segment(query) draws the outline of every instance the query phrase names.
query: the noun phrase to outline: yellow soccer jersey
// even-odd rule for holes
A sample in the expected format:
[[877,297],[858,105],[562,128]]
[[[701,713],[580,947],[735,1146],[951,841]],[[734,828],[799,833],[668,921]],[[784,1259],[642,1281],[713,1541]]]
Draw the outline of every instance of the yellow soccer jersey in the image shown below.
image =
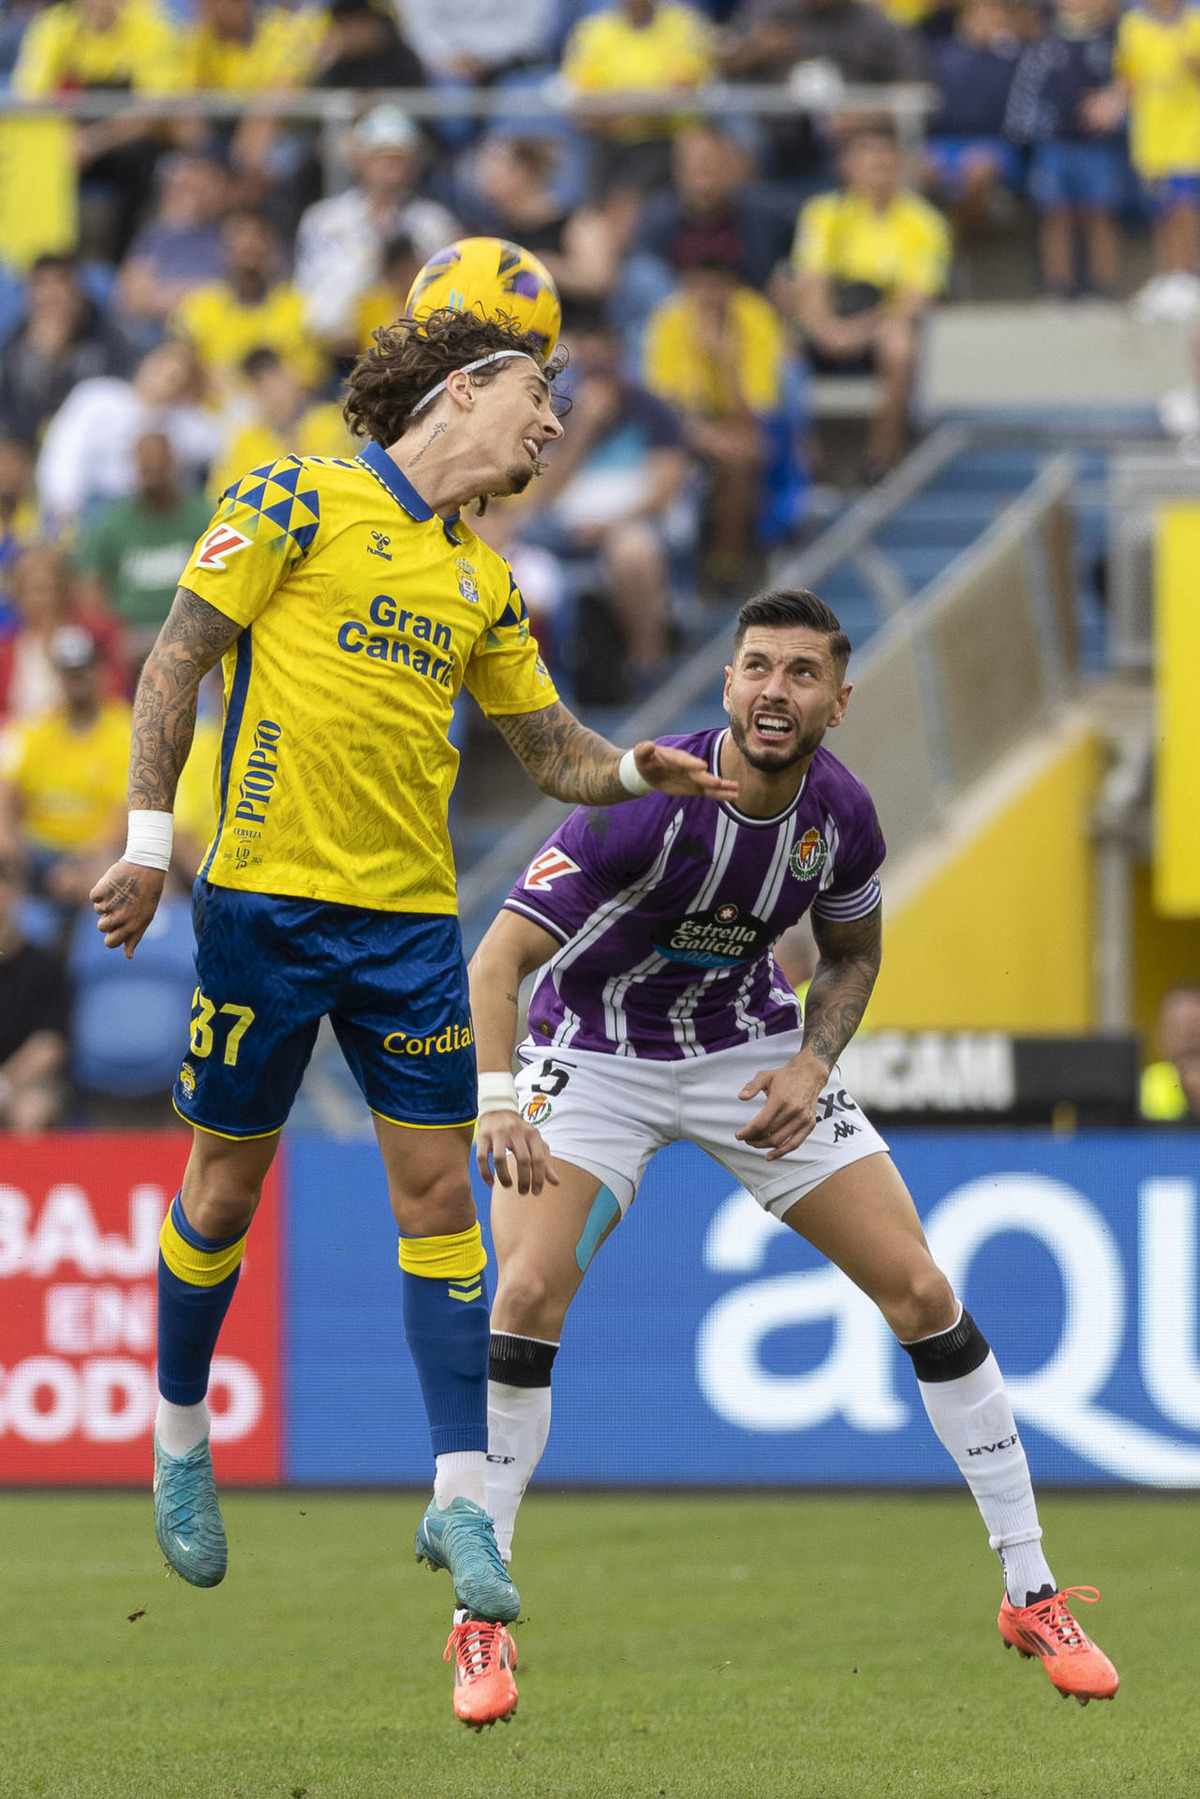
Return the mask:
[[225,657],[225,716],[218,776],[218,826],[200,872],[216,885],[391,911],[453,914],[457,898],[446,811],[459,759],[447,736],[454,698],[464,682],[486,715],[503,716],[541,710],[558,698],[530,632],[526,610],[507,564],[456,518],[447,522],[432,513],[385,452],[372,443],[355,459],[287,457],[249,473],[227,492],[180,582],[245,629]]
[[882,212],[861,196],[848,192],[833,192],[817,196],[804,207],[799,217],[792,255],[795,272],[875,285],[889,296],[901,290],[935,297],[944,286],[950,261],[951,241],[948,224],[937,210],[915,193],[900,192]]
[[0,771],[11,781],[19,797],[22,830],[37,847],[76,855],[102,848],[123,831],[132,709],[124,702],[110,699],[102,704],[95,722],[83,732],[70,728],[64,709],[55,709],[15,729]]
[[1163,19],[1134,7],[1123,15],[1118,26],[1113,71],[1130,89],[1130,155],[1137,172],[1147,179],[1200,172],[1200,83],[1191,65],[1200,64],[1200,10],[1185,6],[1174,19]]
[[788,349],[786,330],[771,304],[753,289],[739,286],[730,299],[730,314],[735,344],[738,394],[728,393],[728,377],[707,348],[694,303],[686,293],[673,294],[659,304],[647,322],[644,351],[644,373],[647,387],[681,410],[719,418],[739,410],[743,403],[758,416],[767,417],[781,406]]

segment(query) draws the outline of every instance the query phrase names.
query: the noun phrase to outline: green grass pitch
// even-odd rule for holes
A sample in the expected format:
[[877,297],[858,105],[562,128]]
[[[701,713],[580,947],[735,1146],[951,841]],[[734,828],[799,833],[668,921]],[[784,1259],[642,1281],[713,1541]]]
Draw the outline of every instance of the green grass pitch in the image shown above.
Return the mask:
[[1058,1699],[1040,1668],[1003,1650],[995,1630],[999,1572],[966,1496],[664,1497],[633,1492],[601,1497],[533,1495],[522,1516],[516,1566],[527,1617],[519,1628],[521,1704],[515,1720],[476,1737],[454,1721],[441,1653],[449,1623],[449,1583],[414,1565],[410,1545],[422,1502],[416,1495],[228,1494],[231,1572],[220,1590],[199,1593],[163,1575],[151,1533],[149,1496],[0,1494],[0,1796],[21,1799],[616,1799],[1195,1799],[1200,1793],[1200,1591],[1196,1500],[1051,1497],[1042,1506],[1048,1548],[1060,1581],[1101,1585],[1104,1604],[1080,1608],[1124,1676],[1116,1702],[1081,1707]]

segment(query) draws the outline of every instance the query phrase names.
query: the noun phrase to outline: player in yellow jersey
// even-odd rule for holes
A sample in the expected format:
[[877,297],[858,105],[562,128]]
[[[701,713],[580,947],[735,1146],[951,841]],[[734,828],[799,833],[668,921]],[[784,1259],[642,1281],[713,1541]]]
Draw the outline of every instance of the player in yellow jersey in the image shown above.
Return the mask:
[[[163,1226],[159,1270],[159,1407],[154,1440],[157,1538],[173,1568],[197,1586],[216,1585],[226,1572],[226,1544],[214,1487],[204,1395],[217,1336],[235,1286],[244,1239],[322,1017],[327,1014],[373,1114],[397,1226],[406,1336],[421,1380],[436,1461],[434,1498],[418,1529],[417,1556],[451,1572],[463,1624],[511,1622],[519,1608],[486,1511],[488,1317],[482,1244],[467,1177],[477,1100],[474,1051],[446,815],[458,758],[447,737],[455,697],[465,684],[542,790],[566,801],[606,805],[646,790],[730,796],[697,758],[649,741],[623,754],[583,726],[558,702],[507,564],[473,533],[461,509],[478,498],[524,490],[547,442],[562,435],[536,341],[508,324],[448,310],[380,333],[350,375],[347,420],[366,445],[355,459],[283,457],[230,486],[184,572],[171,613],[145,666],[135,700],[127,848],[91,895],[106,944],[132,955],[159,901],[170,850],[171,806],[192,733],[200,679],[222,657],[226,687],[216,830],[194,888],[198,979],[190,1042],[174,1097],[195,1135],[182,1187]],[[475,1725],[512,1713],[512,1644],[503,1630],[488,1633],[490,1667],[466,1666],[459,1714]]]

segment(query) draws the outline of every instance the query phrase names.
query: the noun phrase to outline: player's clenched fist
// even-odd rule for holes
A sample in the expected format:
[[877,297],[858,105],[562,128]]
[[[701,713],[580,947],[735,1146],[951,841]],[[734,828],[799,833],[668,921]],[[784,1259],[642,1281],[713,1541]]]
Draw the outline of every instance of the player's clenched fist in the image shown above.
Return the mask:
[[97,917],[98,928],[103,934],[106,949],[123,946],[126,958],[130,958],[152,920],[163,891],[165,875],[162,871],[122,860],[111,866],[95,885],[89,896]]
[[539,1194],[545,1184],[559,1185],[559,1179],[546,1144],[537,1129],[523,1120],[515,1110],[488,1111],[479,1119],[476,1138],[476,1155],[481,1176],[490,1188],[496,1180],[504,1188],[516,1187],[519,1194]]

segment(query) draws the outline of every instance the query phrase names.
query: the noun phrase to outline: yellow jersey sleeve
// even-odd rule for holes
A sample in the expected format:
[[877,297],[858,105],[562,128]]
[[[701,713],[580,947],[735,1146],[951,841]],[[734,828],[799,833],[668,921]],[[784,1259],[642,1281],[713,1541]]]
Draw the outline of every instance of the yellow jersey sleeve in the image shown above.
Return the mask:
[[556,702],[558,695],[531,631],[527,609],[506,562],[500,564],[507,581],[508,594],[500,593],[491,608],[491,619],[477,638],[464,672],[464,683],[487,717],[507,716],[540,710]]
[[836,272],[836,239],[838,223],[839,197],[836,193],[816,196],[800,212],[792,252],[792,263],[796,273],[828,276]]
[[1131,86],[1135,84],[1141,74],[1142,58],[1139,54],[1142,39],[1139,30],[1141,20],[1135,11],[1126,11],[1119,19],[1114,46],[1113,65],[1113,74]]
[[897,272],[897,287],[933,298],[945,287],[951,256],[951,238],[948,224],[933,207],[915,197],[902,219]]
[[225,491],[211,526],[196,546],[178,582],[241,626],[248,626],[259,616],[283,580],[303,562],[314,546],[320,527],[320,501],[307,470],[295,455],[252,470]]

